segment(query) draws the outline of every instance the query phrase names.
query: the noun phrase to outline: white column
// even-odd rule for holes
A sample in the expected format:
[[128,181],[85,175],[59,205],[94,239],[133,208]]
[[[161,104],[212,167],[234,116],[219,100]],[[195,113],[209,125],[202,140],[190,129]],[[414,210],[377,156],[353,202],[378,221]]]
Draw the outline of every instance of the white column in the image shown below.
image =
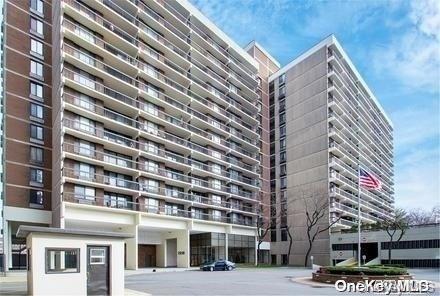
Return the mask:
[[258,256],[257,252],[258,242],[257,236],[255,236],[255,251],[254,249],[255,257],[255,266],[259,265],[258,264],[257,259],[258,261]]
[[11,228],[10,224],[6,219],[3,224],[4,228],[3,238],[4,250],[4,264],[5,272],[7,272],[11,267],[12,269],[12,258],[11,239]]
[[229,247],[228,238],[228,233],[225,233],[225,260],[229,260],[228,255],[228,245]]
[[127,227],[126,231],[133,234],[134,236],[135,237],[131,238],[125,240],[126,244],[126,268],[132,270],[137,270],[138,268],[138,225],[132,225],[134,226]]

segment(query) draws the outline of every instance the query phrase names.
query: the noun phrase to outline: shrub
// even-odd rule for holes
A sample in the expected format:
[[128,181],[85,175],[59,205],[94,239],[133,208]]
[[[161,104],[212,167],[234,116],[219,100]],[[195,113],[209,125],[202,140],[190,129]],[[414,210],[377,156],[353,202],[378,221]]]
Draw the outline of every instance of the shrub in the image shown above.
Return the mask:
[[377,275],[375,276],[384,275],[403,275],[407,274],[407,270],[403,268],[383,266],[367,267],[341,267],[338,266],[334,267],[326,267],[324,268],[328,273],[333,274],[357,275]]

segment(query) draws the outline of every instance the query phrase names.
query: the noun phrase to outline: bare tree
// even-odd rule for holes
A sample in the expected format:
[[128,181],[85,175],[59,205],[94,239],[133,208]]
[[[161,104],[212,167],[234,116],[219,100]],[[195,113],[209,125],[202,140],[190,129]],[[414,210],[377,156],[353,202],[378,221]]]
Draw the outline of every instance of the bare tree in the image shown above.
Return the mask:
[[270,224],[267,220],[266,223],[263,218],[263,217],[259,216],[257,220],[257,241],[258,239],[257,246],[257,260],[256,264],[257,266],[259,265],[260,247],[264,240],[264,239],[269,231],[270,229]]
[[419,208],[417,209],[412,209],[407,213],[406,218],[409,225],[419,225],[435,223],[439,223],[440,221],[440,206],[436,206],[431,209],[432,210],[426,211]]
[[291,251],[292,249],[293,241],[293,237],[291,231],[291,227],[290,225],[286,225],[286,231],[289,237],[289,245],[287,257],[289,261],[290,258]]
[[[310,254],[315,240],[319,234],[329,230],[330,228],[340,220],[340,216],[332,221],[329,220],[329,203],[328,196],[321,194],[314,194],[309,198],[303,197],[305,209],[306,222],[308,243],[308,248],[304,260],[304,266],[307,267]],[[328,224],[326,224],[322,223],[328,220]],[[326,226],[321,226],[323,224]]]
[[[395,209],[395,214],[393,218],[385,219],[379,223],[380,229],[385,230],[389,237],[388,256],[388,264],[391,264],[392,256],[393,243],[401,240],[409,226],[408,223],[405,210],[400,209]],[[396,234],[398,234],[397,240],[393,240]]]

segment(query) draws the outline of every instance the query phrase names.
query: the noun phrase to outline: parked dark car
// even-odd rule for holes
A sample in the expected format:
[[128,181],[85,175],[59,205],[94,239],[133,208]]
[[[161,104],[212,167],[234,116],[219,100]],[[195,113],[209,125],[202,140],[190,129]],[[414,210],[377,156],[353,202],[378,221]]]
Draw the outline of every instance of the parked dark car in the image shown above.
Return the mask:
[[209,262],[205,263],[200,266],[200,269],[204,271],[215,271],[219,270],[226,271],[231,271],[236,268],[235,263],[225,260],[219,260],[217,261]]

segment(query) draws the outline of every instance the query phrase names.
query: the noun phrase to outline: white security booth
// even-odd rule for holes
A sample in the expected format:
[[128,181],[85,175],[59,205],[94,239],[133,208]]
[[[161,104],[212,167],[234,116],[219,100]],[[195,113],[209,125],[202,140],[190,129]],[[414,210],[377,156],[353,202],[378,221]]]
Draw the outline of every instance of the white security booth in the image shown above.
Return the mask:
[[131,234],[112,232],[101,232],[30,226],[20,226],[16,236],[26,238],[28,260],[27,283],[29,295],[124,295],[124,239],[133,238]]

